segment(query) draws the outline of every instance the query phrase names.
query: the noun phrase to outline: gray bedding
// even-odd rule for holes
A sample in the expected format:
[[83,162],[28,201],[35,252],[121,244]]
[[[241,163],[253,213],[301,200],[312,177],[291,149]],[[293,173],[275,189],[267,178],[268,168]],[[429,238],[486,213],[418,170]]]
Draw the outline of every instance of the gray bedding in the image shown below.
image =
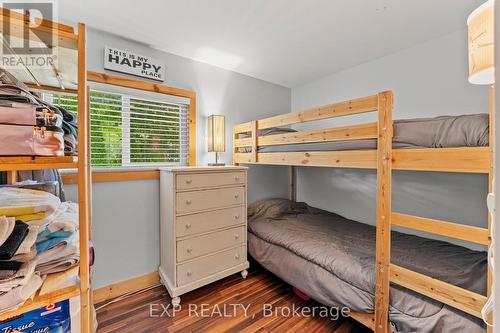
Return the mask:
[[[330,306],[348,306],[353,311],[373,313],[375,242],[375,227],[347,219],[335,214],[283,199],[272,199],[255,203],[249,207],[249,233],[248,237],[250,254],[265,267],[292,285],[302,290],[314,299]],[[445,242],[432,240],[393,231],[392,240],[391,261],[398,265],[482,294],[486,294],[486,273],[487,257],[486,252],[479,252]],[[391,285],[390,316],[394,332],[428,332],[438,333],[453,332],[482,333],[486,330],[481,320],[436,301],[396,285]]]
[[[393,148],[434,148],[457,147],[473,147],[488,146],[489,136],[489,118],[488,114],[475,114],[471,115],[451,116],[444,116],[433,118],[426,118],[399,120],[394,120],[394,127]],[[269,146],[263,146],[259,147],[259,152],[288,152],[321,151],[354,150],[376,149],[378,142],[374,139],[368,140],[359,140],[313,143]],[[295,132],[295,130],[286,128],[272,128],[260,131],[259,135],[264,136]],[[239,152],[247,152],[251,150],[242,148]]]

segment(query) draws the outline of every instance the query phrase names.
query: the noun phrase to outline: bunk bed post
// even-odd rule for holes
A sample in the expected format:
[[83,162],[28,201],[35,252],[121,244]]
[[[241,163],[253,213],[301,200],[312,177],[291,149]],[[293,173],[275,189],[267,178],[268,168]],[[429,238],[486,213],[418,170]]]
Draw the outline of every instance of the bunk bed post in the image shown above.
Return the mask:
[[290,199],[295,202],[296,202],[297,198],[297,171],[295,166],[290,166]]
[[81,328],[81,332],[94,332],[91,316],[90,278],[89,255],[89,243],[86,241],[89,237],[90,202],[88,202],[90,194],[90,176],[89,145],[89,128],[87,102],[87,84],[86,49],[86,29],[84,24],[78,23],[78,125],[79,129],[78,142],[78,191],[79,213],[79,234],[80,240],[85,240],[80,242],[80,262],[79,266],[80,274],[80,300],[81,306],[80,310]]
[[258,130],[257,121],[252,121],[251,124],[251,133],[252,141],[251,152],[252,150],[251,161],[252,163],[256,163],[257,161],[258,138]]
[[376,224],[376,263],[375,280],[376,284],[375,291],[375,333],[386,333],[390,331],[389,320],[389,276],[391,237],[391,204],[392,170],[392,141],[393,131],[392,114],[393,96],[391,91],[387,91],[378,94],[378,126],[377,159],[377,201]]
[[[494,85],[491,85],[489,89],[489,143],[490,155],[493,156],[494,148],[495,135],[494,130],[494,121],[495,99]],[[488,192],[491,193],[494,191],[493,187],[494,167],[494,159],[492,158],[490,163],[490,167],[488,177]],[[493,277],[491,267],[488,262],[487,270],[488,268],[487,277],[487,297],[491,296],[493,281]],[[491,246],[492,234],[492,223],[493,223],[490,212],[488,215],[488,233],[490,242],[489,246]],[[488,317],[488,322],[493,324],[493,311]],[[490,326],[487,326],[487,333],[492,333],[494,329]]]
[[236,126],[234,126],[233,129],[233,165],[235,166],[239,166],[240,163],[235,162],[236,158],[236,154],[238,153],[238,149],[236,146],[236,140],[239,139],[239,134],[237,133]]
[[7,184],[13,185],[16,181],[17,183],[17,170],[12,170],[14,171],[7,171]]

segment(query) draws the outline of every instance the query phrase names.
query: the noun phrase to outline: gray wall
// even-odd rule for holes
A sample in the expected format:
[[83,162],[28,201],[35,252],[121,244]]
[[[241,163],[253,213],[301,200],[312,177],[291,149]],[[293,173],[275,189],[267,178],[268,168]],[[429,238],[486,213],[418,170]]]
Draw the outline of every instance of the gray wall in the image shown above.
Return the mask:
[[[88,29],[88,70],[103,72],[103,50],[105,45],[135,52],[162,60],[166,65],[166,85],[197,91],[197,164],[205,164],[214,158],[213,153],[207,154],[205,137],[206,117],[211,114],[226,114],[227,140],[227,151],[221,157],[228,164],[232,163],[231,151],[232,143],[231,130],[234,124],[290,111],[291,93],[290,89],[229,71],[156,50],[136,42],[127,40],[101,31]],[[159,181],[146,181],[99,183],[93,185],[93,239],[96,250],[96,261],[94,273],[94,286],[99,287],[137,276],[157,270],[159,263]],[[251,169],[249,173],[249,202],[259,198],[288,195],[288,168],[259,166]],[[71,200],[76,200],[76,186],[65,186]]]
[[[385,90],[393,90],[395,98],[394,119],[488,112],[488,87],[470,85],[467,80],[467,34],[463,30],[358,66],[292,89],[292,111],[298,111],[305,108],[372,94]],[[485,175],[415,172],[394,172],[393,195],[393,210],[484,227],[488,224],[485,200],[487,189],[487,180]],[[371,224],[375,224],[376,184],[375,171],[347,169],[315,168],[301,168],[298,173],[298,199],[318,207],[338,213],[352,219]],[[321,122],[321,126],[334,126],[375,120],[374,116],[365,115],[325,122]],[[316,124],[299,127],[306,128],[317,126]]]

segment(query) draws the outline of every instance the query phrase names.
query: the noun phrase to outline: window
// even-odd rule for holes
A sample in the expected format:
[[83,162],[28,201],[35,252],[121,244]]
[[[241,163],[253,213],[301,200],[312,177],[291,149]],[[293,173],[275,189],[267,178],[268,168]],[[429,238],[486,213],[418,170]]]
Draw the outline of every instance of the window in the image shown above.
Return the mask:
[[[188,123],[188,105],[147,99],[121,94],[92,90],[90,94],[90,116],[91,164],[95,167],[142,167],[164,165],[187,165],[189,148]],[[75,95],[52,93],[44,93],[43,98],[50,103],[60,106],[76,114],[77,110],[77,99]]]

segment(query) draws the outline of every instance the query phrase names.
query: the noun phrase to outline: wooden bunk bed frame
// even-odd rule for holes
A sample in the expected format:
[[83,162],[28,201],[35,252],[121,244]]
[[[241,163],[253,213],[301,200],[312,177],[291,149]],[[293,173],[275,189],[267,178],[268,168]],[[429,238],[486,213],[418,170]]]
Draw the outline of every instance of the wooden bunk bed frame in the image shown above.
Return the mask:
[[[25,71],[31,75],[25,83],[30,87],[38,90],[77,94],[78,106],[78,156],[0,156],[0,171],[6,171],[8,183],[12,185],[17,179],[17,170],[76,169],[77,173],[79,216],[79,237],[80,261],[78,266],[67,271],[48,275],[37,293],[16,310],[5,312],[0,315],[0,321],[6,321],[33,310],[78,296],[80,297],[80,308],[79,315],[81,332],[94,332],[94,321],[93,300],[90,277],[89,239],[91,238],[91,196],[90,147],[90,121],[88,107],[87,69],[86,60],[86,26],[82,23],[78,23],[78,29],[76,33],[73,27],[46,20],[41,21],[37,19],[38,27],[30,28],[31,32],[37,32],[36,42],[42,42],[48,47],[53,48],[57,46],[70,52],[59,58],[59,63],[69,64],[70,74],[54,67],[33,72],[33,68],[26,67]],[[0,7],[0,34],[19,38],[24,36],[24,29],[30,26],[29,13],[22,14]],[[78,281],[68,286],[60,287],[71,280],[74,274],[78,275]],[[10,30],[3,31],[6,25],[10,25]],[[52,43],[53,39],[57,39],[57,43]]]
[[[375,314],[351,313],[352,317],[378,333],[390,332],[389,316],[389,283],[395,283],[477,317],[481,318],[481,310],[486,301],[487,297],[390,263],[391,245],[391,226],[395,225],[414,230],[466,241],[487,246],[491,243],[491,221],[488,221],[488,229],[393,212],[391,207],[392,177],[392,170],[406,170],[467,173],[481,173],[489,175],[490,191],[492,179],[493,109],[490,105],[490,147],[399,149],[392,149],[393,127],[392,113],[393,107],[393,95],[391,91],[386,91],[379,94],[305,110],[239,124],[234,127],[234,148],[233,163],[238,164],[262,164],[291,166],[292,184],[292,200],[296,199],[295,166],[309,166],[377,169],[376,250]],[[363,113],[378,112],[378,121],[366,124],[262,136],[258,135],[258,130]],[[328,142],[361,139],[377,139],[377,150],[289,152],[258,152],[258,147],[287,144]],[[491,271],[488,266],[488,297],[491,291]],[[251,148],[251,152],[240,152],[240,148]],[[493,96],[491,88],[490,104]],[[239,138],[243,134],[247,135],[243,138]]]

